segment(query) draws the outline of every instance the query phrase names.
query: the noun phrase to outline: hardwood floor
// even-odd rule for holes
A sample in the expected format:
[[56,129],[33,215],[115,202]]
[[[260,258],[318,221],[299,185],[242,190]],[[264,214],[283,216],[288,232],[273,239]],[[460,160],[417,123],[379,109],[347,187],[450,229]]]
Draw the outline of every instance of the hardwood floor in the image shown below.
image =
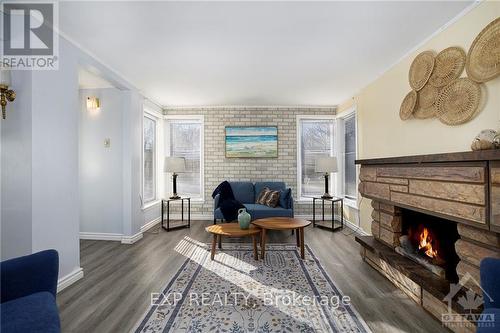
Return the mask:
[[[125,245],[111,241],[81,241],[81,263],[85,277],[59,294],[58,299],[63,332],[129,332],[149,307],[151,293],[159,291],[171,278],[186,258],[175,250],[176,245],[185,237],[206,243],[210,243],[210,235],[203,229],[212,221],[193,221],[190,229],[184,229],[168,232],[154,228],[145,234],[143,239],[132,245]],[[359,245],[355,242],[351,230],[347,228],[335,233],[317,228],[307,227],[305,231],[305,241],[315,253],[326,270],[344,294],[351,297],[352,303],[374,332],[448,332],[440,323],[427,313],[381,275],[361,260],[359,253]],[[295,243],[295,237],[288,232],[277,232],[269,231],[268,242],[281,243],[286,242]],[[223,241],[234,241],[229,238]]]

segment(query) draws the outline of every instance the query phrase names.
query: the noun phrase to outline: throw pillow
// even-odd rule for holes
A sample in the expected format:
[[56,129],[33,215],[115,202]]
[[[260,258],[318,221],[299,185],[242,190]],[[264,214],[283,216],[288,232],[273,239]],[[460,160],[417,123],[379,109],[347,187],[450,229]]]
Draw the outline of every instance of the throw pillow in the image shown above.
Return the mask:
[[258,204],[260,204],[268,206],[274,208],[278,205],[280,197],[280,191],[273,191],[268,188],[264,188],[259,195],[257,201]]
[[259,204],[265,205],[265,197],[269,194],[270,190],[269,188],[265,187],[259,194],[256,200],[256,203]]
[[287,188],[289,189],[281,190],[280,192],[279,205],[284,208],[287,209],[289,209],[288,203],[291,193],[291,188]]

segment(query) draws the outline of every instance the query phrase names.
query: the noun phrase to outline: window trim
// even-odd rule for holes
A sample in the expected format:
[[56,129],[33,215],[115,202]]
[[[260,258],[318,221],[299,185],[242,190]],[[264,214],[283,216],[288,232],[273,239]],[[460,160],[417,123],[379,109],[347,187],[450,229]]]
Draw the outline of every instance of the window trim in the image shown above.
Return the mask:
[[[345,192],[345,170],[344,166],[345,160],[345,125],[344,121],[352,117],[355,117],[355,132],[356,142],[355,153],[357,158],[359,153],[358,149],[359,145],[358,140],[359,139],[358,132],[358,123],[357,110],[356,105],[354,105],[348,109],[337,116],[337,118],[339,121],[339,129],[338,134],[339,140],[337,141],[339,144],[341,160],[339,171],[341,173],[337,188],[337,194],[344,199],[344,203],[349,206],[353,208],[358,209],[358,202],[359,196],[356,189],[356,198],[346,197]],[[355,169],[356,176],[355,178],[356,186],[359,182],[359,167],[357,165]]]
[[[300,121],[305,119],[316,120],[333,120],[334,134],[334,138],[333,151],[335,152],[336,133],[337,131],[336,115],[296,115],[296,146],[297,154],[296,158],[297,172],[297,202],[312,202],[312,198],[302,196],[302,184],[301,177],[302,173],[301,158],[301,130]],[[336,193],[336,184],[338,183],[337,179],[338,173],[335,173],[333,177],[330,173],[330,193]]]
[[[205,145],[204,124],[204,115],[171,115],[167,114],[163,116],[164,124],[165,129],[169,120],[195,120],[199,121],[201,126],[200,131],[200,183],[201,197],[192,197],[190,202],[205,202],[205,171],[204,166],[205,162],[204,149]],[[166,143],[169,137],[167,129],[164,132],[165,136],[163,141]],[[165,151],[165,156],[169,156],[170,152],[167,153],[169,147],[165,146],[164,153]],[[167,188],[163,189],[166,193]]]
[[[159,183],[159,172],[158,174],[159,166],[159,146],[158,142],[159,134],[159,125],[161,119],[156,116],[155,113],[145,108],[143,108],[141,143],[141,195],[142,206],[141,204],[143,210],[151,207],[159,202],[159,194],[160,190]],[[154,168],[154,172],[155,194],[153,199],[146,201],[144,194],[144,118],[147,118],[151,120],[155,123],[155,143],[154,162],[153,164]]]

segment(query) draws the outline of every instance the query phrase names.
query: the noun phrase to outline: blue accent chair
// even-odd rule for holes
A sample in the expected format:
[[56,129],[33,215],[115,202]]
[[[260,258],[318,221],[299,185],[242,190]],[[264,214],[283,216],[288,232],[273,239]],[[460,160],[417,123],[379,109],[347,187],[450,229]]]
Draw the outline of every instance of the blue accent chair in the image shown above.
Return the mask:
[[57,333],[61,331],[60,322],[56,300],[59,261],[57,251],[53,250],[44,251],[25,256],[4,261],[0,265],[1,286],[0,313],[1,318],[0,333],[33,333],[37,332],[44,333]]
[[[258,204],[255,203],[258,195],[266,187],[272,190],[286,190],[287,188],[285,182],[258,182],[254,183],[250,182],[229,182],[236,200],[240,201],[246,208],[248,213],[252,216],[252,220],[269,217],[294,217],[293,204],[293,199],[291,193],[290,194],[287,201],[286,207],[278,206],[274,208]],[[225,220],[219,207],[219,194],[214,199],[214,224],[219,220]]]
[[[481,287],[483,291],[484,309],[482,314],[484,315],[483,320],[478,322],[477,333],[496,333],[500,332],[500,259],[486,258],[480,262],[480,271]],[[494,319],[493,323],[487,319]]]

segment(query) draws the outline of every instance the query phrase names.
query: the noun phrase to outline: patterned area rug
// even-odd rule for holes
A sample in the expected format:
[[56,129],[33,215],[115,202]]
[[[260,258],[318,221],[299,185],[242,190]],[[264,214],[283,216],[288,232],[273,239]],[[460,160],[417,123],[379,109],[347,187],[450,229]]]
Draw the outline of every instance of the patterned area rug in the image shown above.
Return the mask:
[[266,250],[266,260],[254,261],[250,244],[224,243],[223,250],[218,250],[214,261],[210,260],[209,246],[189,238],[184,238],[175,249],[188,258],[161,293],[151,295],[152,305],[143,318],[136,326],[136,332],[228,332],[232,333],[249,332],[263,333],[274,332],[370,332],[369,328],[350,303],[350,299],[344,296],[326,273],[308,246],[305,260],[301,260],[296,246],[288,244],[269,244]]

